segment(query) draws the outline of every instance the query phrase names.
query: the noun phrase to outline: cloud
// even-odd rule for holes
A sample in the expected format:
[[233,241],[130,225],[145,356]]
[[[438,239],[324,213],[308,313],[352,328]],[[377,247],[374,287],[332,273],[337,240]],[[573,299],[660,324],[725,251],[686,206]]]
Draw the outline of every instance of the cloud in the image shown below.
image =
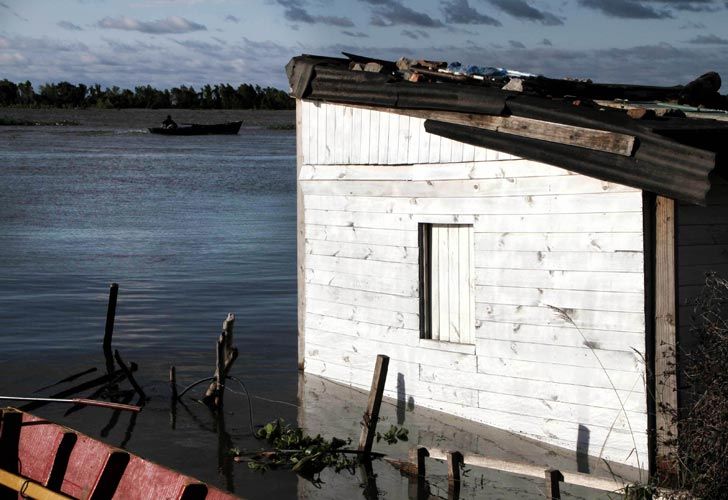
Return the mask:
[[408,30],[406,29],[401,31],[401,35],[415,40],[422,38],[430,38],[430,34],[423,30]]
[[711,12],[721,9],[720,1],[712,0],[642,0],[643,3],[651,3],[664,5],[679,11],[698,12]]
[[525,0],[488,0],[494,5],[506,13],[516,18],[528,21],[537,22],[547,26],[563,25],[563,20],[553,14],[543,11],[537,9],[528,4]]
[[368,38],[369,36],[368,34],[361,32],[355,32],[347,30],[342,30],[341,32],[343,35],[355,38]]
[[178,16],[172,16],[154,21],[144,22],[124,16],[116,18],[107,17],[97,22],[96,26],[105,29],[114,29],[130,31],[137,31],[149,34],[179,34],[207,30],[206,26],[186,19]]
[[229,14],[223,19],[227,22],[231,22],[237,24],[240,22],[240,19],[233,15]]
[[1,1],[0,2],[0,7],[1,7],[7,10],[15,17],[23,21],[27,22],[30,20],[20,15],[6,3]]
[[362,0],[373,6],[373,14],[371,21],[371,25],[385,27],[399,25],[406,25],[422,27],[437,28],[446,26],[442,21],[435,19],[423,12],[416,11],[404,5],[397,0]]
[[441,9],[445,15],[445,22],[457,24],[484,24],[494,26],[502,26],[502,23],[496,19],[481,13],[469,5],[468,0],[451,0],[453,1],[444,0],[441,5]]
[[342,27],[355,27],[354,23],[348,17],[332,16],[312,15],[305,9],[305,0],[276,0],[278,4],[284,7],[284,18],[292,22],[298,22],[310,24],[314,24],[319,23],[327,25]]
[[542,45],[547,46],[551,46],[553,45],[550,39],[544,38],[541,43]]
[[66,30],[73,31],[82,31],[81,27],[68,21],[62,20],[57,23],[57,27],[58,26]]
[[514,40],[509,40],[509,45],[511,48],[518,49],[525,49],[526,47],[522,42]]
[[666,10],[657,10],[652,7],[636,1],[628,0],[579,0],[580,4],[586,7],[598,10],[608,16],[612,17],[632,19],[658,19],[673,18],[672,14]]
[[687,43],[695,44],[710,45],[728,45],[728,39],[722,38],[712,34],[708,35],[699,35],[688,41]]

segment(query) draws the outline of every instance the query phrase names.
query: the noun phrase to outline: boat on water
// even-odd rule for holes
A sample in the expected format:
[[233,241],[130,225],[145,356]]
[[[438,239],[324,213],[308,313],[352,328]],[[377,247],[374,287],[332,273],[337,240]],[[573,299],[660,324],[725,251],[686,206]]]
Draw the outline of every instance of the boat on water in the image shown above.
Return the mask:
[[68,428],[13,408],[0,409],[0,498],[15,498],[18,493],[24,497],[47,499],[143,499],[232,500],[238,497],[201,482],[191,477],[154,463]]
[[195,135],[234,135],[238,133],[243,121],[236,121],[219,124],[192,124],[175,127],[154,127],[148,129],[150,133],[165,135],[180,135],[184,136]]

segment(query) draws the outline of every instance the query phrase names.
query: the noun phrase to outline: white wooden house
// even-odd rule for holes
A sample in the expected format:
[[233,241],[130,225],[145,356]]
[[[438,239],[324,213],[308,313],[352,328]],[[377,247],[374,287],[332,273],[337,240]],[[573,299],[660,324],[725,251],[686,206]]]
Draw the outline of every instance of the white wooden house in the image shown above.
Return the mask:
[[[671,448],[663,443],[675,428],[657,408],[677,405],[674,376],[667,367],[678,332],[688,332],[687,297],[696,293],[705,269],[728,270],[728,188],[713,174],[716,149],[702,143],[700,149],[656,132],[618,111],[604,111],[603,127],[594,125],[593,110],[562,106],[554,112],[551,99],[523,97],[523,102],[502,91],[460,84],[392,82],[392,73],[373,74],[350,70],[349,60],[300,57],[289,63],[289,77],[297,105],[299,244],[299,366],[307,372],[368,390],[377,353],[391,356],[385,395],[518,433],[565,448],[646,469],[669,457]],[[498,98],[510,109],[498,114]]]

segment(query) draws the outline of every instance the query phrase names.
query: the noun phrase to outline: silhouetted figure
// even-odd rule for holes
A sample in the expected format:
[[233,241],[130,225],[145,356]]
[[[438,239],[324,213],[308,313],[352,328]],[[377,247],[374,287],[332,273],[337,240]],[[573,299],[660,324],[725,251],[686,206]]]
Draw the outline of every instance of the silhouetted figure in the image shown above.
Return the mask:
[[171,119],[171,115],[167,115],[167,117],[162,123],[162,127],[168,129],[176,129],[177,125],[175,121]]

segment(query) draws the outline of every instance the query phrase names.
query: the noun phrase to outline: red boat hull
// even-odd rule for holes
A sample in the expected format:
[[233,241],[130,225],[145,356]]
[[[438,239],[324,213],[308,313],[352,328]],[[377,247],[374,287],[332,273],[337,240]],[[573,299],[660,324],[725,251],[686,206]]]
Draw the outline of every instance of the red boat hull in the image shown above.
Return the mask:
[[[72,498],[85,499],[113,498],[118,499],[201,499],[231,500],[237,497],[192,478],[96,440],[90,437],[54,423],[14,409],[1,409],[0,414],[0,469],[40,484],[50,490]],[[0,498],[10,498],[11,490],[0,485]]]

